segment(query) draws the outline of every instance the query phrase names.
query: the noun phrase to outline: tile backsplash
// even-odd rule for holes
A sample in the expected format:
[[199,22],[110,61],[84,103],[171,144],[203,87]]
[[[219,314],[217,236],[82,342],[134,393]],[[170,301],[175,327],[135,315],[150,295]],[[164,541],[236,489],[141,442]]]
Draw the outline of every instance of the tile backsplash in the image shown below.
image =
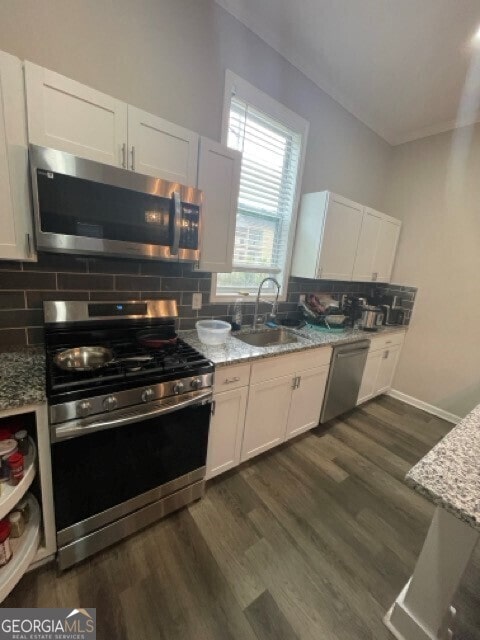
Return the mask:
[[[213,318],[230,319],[233,305],[208,303],[211,284],[211,274],[193,271],[192,266],[185,264],[115,259],[90,258],[45,253],[39,254],[37,263],[28,263],[0,261],[0,346],[41,344],[43,340],[43,300],[107,300],[173,298],[177,301],[179,313],[178,328],[183,329],[193,328],[198,318]],[[293,277],[289,279],[287,301],[279,304],[279,317],[296,315],[299,295],[313,291],[327,291],[337,298],[343,293],[354,293],[358,295],[368,295],[381,286],[382,293],[401,296],[407,309],[413,308],[416,288],[364,283],[307,280]],[[199,291],[204,295],[202,308],[199,312],[191,310],[192,295]],[[251,322],[253,315],[253,303],[244,303],[244,324]]]

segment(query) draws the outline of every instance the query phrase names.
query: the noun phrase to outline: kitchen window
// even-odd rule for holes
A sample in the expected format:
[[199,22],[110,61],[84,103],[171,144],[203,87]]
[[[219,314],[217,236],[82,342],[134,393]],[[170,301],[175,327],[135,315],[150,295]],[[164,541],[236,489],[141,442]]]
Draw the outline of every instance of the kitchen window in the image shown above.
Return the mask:
[[[212,300],[234,300],[240,290],[254,296],[262,279],[268,276],[274,276],[281,285],[281,299],[286,299],[286,289],[289,274],[298,199],[308,128],[308,122],[231,72],[227,71],[224,110],[223,142],[229,147],[243,152],[237,213],[233,263],[233,272],[221,273],[212,276]],[[271,287],[265,286],[265,294],[274,294],[272,283],[268,283]]]

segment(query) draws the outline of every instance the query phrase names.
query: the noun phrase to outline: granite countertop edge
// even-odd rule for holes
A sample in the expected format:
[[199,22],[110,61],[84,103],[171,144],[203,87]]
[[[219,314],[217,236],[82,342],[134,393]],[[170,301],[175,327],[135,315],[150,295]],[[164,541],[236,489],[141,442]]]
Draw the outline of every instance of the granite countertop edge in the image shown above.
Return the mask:
[[473,528],[480,530],[480,474],[478,470],[478,457],[480,453],[480,405],[479,405],[463,419],[408,472],[405,478],[405,483],[436,505],[441,507]]
[[375,332],[367,332],[358,329],[346,331],[342,333],[337,331],[327,332],[320,332],[313,328],[287,329],[297,336],[298,342],[264,347],[258,347],[252,346],[238,339],[238,336],[252,333],[252,329],[243,329],[239,332],[230,335],[224,345],[206,345],[199,340],[196,330],[187,330],[179,332],[180,337],[214,363],[216,368],[238,364],[245,364],[264,359],[325,347],[359,341],[393,333],[403,332],[407,331],[407,326],[392,326],[383,328]]

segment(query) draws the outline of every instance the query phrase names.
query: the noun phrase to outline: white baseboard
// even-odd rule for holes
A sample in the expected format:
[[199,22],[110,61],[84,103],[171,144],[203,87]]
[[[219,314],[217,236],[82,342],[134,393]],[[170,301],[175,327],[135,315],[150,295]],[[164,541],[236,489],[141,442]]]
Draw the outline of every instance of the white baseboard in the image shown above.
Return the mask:
[[394,389],[392,389],[386,393],[392,397],[404,402],[447,421],[456,425],[462,418],[433,405],[431,405],[412,396],[403,393]]

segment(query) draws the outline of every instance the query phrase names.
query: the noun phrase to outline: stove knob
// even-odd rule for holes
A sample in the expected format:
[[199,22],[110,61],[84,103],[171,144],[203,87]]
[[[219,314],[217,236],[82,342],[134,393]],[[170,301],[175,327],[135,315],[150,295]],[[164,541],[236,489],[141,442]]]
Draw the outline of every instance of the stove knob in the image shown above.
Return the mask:
[[88,416],[92,408],[91,403],[88,401],[81,401],[77,406],[77,410],[78,414],[82,417],[84,417]]
[[142,401],[145,402],[151,401],[154,397],[154,390],[151,388],[147,388],[142,392],[141,397]]
[[195,378],[191,380],[191,387],[196,390],[200,389],[202,386],[202,382],[201,378]]
[[180,381],[178,382],[176,382],[173,387],[173,391],[175,394],[179,394],[184,391],[184,383]]
[[118,401],[116,397],[112,396],[108,396],[104,399],[103,404],[103,406],[105,410],[110,411],[116,409],[118,405]]

